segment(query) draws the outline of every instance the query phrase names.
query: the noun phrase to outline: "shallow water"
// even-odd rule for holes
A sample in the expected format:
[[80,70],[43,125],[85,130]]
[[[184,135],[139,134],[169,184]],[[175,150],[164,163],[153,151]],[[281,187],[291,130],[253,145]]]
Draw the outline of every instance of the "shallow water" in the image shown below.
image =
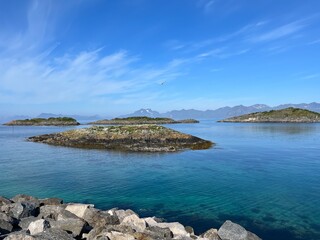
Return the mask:
[[216,146],[208,150],[155,154],[123,153],[100,150],[88,150],[58,147],[24,141],[26,137],[47,133],[62,131],[75,127],[0,127],[0,195],[10,197],[19,193],[25,193],[41,197],[56,196],[68,201],[94,203],[96,207],[106,209],[114,207],[134,209],[142,216],[156,215],[170,221],[177,221],[194,227],[198,234],[212,227],[217,228],[227,219],[237,222],[266,240],[320,239],[320,124],[265,124],[217,123],[213,121],[203,121],[199,124],[187,124],[171,125],[167,127],[217,142]]

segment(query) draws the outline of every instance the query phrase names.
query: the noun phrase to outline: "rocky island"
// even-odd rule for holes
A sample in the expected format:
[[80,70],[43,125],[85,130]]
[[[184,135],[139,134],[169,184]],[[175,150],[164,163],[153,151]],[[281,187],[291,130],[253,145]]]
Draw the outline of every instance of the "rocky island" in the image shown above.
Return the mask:
[[149,124],[145,124],[141,125],[135,125],[113,126],[106,127],[100,126],[94,126],[89,128],[77,129],[67,131],[59,133],[41,135],[28,138],[29,141],[61,146],[84,148],[117,150],[120,151],[143,152],[173,152],[186,149],[198,150],[210,148],[213,144],[212,142],[190,135],[186,134],[161,126]]
[[285,109],[253,113],[225,119],[218,122],[234,122],[255,123],[313,123],[320,122],[320,113],[314,112],[308,110],[290,107]]
[[141,218],[138,214],[129,209],[124,210],[115,208],[107,210],[96,209],[92,204],[73,203],[63,204],[63,200],[58,198],[52,198],[40,199],[28,195],[20,194],[10,199],[0,196],[0,239],[11,240],[71,240],[75,239],[94,240],[157,240],[165,239],[166,240],[174,239],[193,240],[193,239],[206,240],[261,240],[258,236],[248,231],[241,226],[230,221],[226,221],[219,229],[212,228],[202,234],[196,235],[192,227],[183,225],[177,222],[165,222],[161,219],[154,217]]
[[54,117],[46,119],[47,118],[37,118],[21,120],[14,120],[4,124],[4,125],[11,126],[73,126],[80,125],[74,118],[66,117],[61,117],[53,118]]
[[170,118],[154,118],[143,116],[139,117],[135,117],[119,118],[115,118],[110,120],[104,119],[106,120],[101,120],[89,123],[89,124],[96,125],[127,125],[146,124],[169,124],[188,123],[199,123],[199,121],[192,119],[179,120],[175,120]]

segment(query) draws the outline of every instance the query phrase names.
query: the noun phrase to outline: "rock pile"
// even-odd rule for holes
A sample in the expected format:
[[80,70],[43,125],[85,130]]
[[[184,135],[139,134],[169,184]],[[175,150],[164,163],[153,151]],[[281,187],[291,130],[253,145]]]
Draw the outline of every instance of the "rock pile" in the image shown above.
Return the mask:
[[246,230],[241,226],[230,221],[226,221],[219,229],[211,229],[199,236],[195,235],[192,227],[186,227],[177,222],[169,223],[163,222],[154,217],[140,218],[136,213],[131,210],[126,210],[112,209],[105,211],[100,210],[89,204],[83,204],[73,203],[63,204],[62,200],[57,198],[39,199],[26,195],[18,195],[10,199],[0,197],[0,239],[11,240],[67,240],[76,239],[99,240],[145,240],[162,239],[167,240],[171,239],[190,240],[196,239],[207,240],[261,240],[256,235]]

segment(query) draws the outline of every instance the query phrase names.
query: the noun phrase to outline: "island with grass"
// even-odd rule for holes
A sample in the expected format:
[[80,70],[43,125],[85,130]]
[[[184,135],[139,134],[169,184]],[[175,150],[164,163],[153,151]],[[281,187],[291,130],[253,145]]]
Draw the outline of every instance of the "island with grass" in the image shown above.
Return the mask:
[[315,123],[320,122],[320,113],[315,112],[303,109],[295,108],[290,107],[285,109],[278,110],[274,110],[262,112],[258,112],[225,119],[218,122],[232,122],[255,123]]
[[187,134],[182,133],[162,126],[149,124],[143,124],[141,125],[135,125],[113,126],[106,127],[102,126],[93,126],[89,128],[77,129],[67,131],[58,133],[41,135],[28,138],[28,141],[37,142],[61,146],[82,148],[97,149],[105,149],[130,152],[173,152],[188,149],[197,150],[210,148],[213,144],[212,142]]
[[14,120],[4,124],[4,125],[11,126],[74,126],[79,125],[81,124],[77,122],[76,119],[68,117],[59,117],[55,118],[53,117],[51,118],[36,118],[20,120]]
[[154,118],[143,116],[139,116],[137,117],[117,118],[115,118],[110,120],[104,119],[106,120],[100,120],[93,122],[92,122],[88,124],[97,125],[127,125],[146,124],[169,124],[188,123],[199,123],[199,121],[192,119],[179,120],[175,120],[170,118]]

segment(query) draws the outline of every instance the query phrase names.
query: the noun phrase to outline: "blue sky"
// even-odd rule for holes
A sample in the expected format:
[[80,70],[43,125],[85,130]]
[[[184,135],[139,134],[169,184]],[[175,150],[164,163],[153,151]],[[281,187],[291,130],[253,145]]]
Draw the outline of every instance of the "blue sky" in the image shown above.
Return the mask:
[[89,114],[116,115],[128,113],[141,108],[150,108],[163,112],[175,109],[213,109],[224,106],[247,105],[262,103],[272,105],[320,101],[320,1],[316,0],[258,0],[81,0],[14,0],[0,2],[0,115],[21,114],[37,114],[43,112],[70,114]]

